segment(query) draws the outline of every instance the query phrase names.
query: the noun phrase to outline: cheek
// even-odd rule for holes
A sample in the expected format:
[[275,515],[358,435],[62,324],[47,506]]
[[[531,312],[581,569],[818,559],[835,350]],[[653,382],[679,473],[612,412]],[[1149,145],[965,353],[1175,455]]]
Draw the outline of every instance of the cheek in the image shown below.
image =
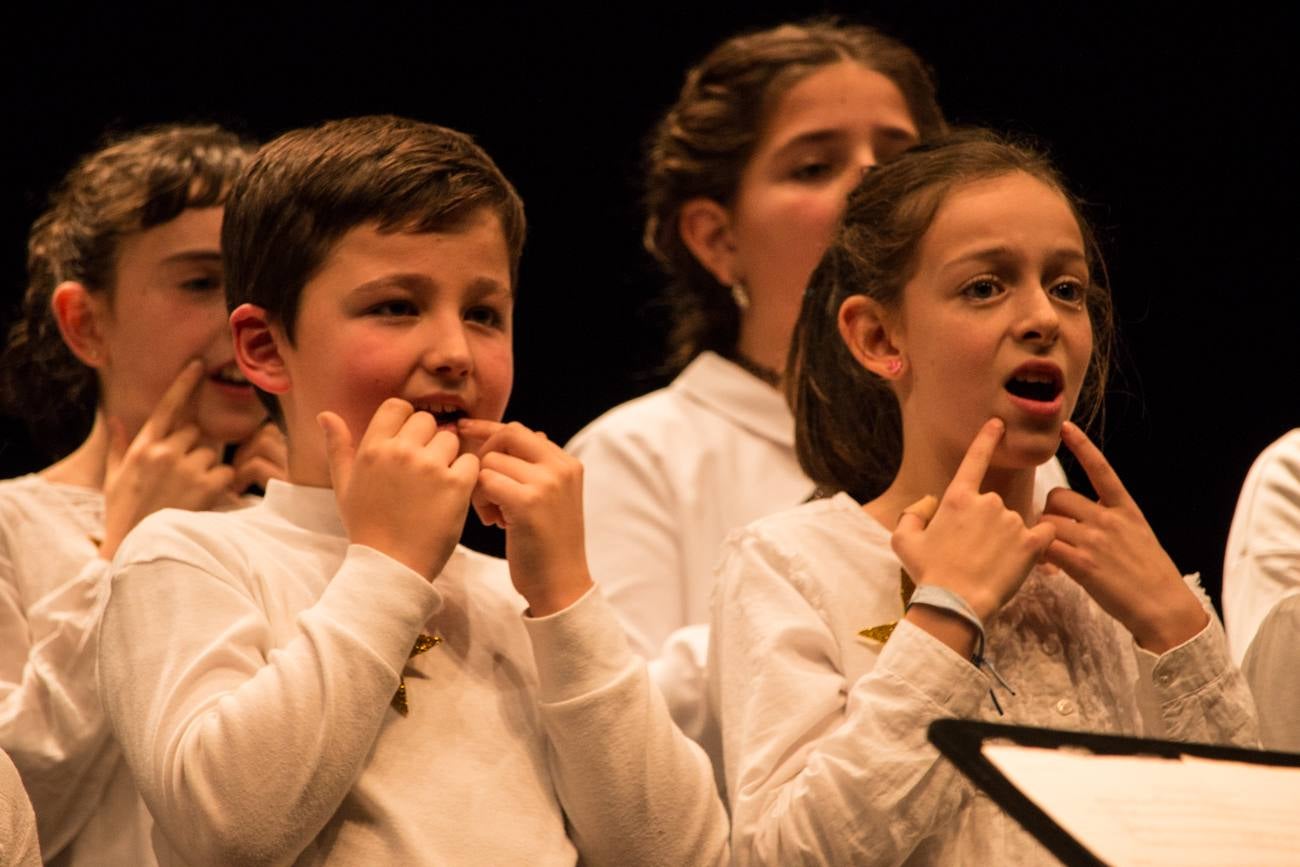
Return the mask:
[[747,236],[756,259],[772,269],[810,274],[825,251],[843,205],[843,198],[835,188],[829,186],[813,191],[801,190],[771,194],[755,204],[742,230]]
[[482,417],[496,419],[502,417],[511,392],[513,380],[513,355],[509,339],[499,339],[486,342],[475,349],[475,373],[479,394],[478,412]]

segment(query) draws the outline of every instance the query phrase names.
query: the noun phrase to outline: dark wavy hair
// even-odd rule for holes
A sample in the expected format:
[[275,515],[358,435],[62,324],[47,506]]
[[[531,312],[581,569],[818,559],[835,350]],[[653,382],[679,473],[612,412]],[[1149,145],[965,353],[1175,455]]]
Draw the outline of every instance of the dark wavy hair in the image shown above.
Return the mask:
[[8,412],[23,418],[35,439],[55,458],[79,445],[90,430],[100,394],[96,372],[79,361],[64,343],[50,308],[54,288],[66,281],[77,281],[93,293],[114,293],[118,251],[124,238],[175,219],[186,209],[221,205],[230,186],[253,152],[253,146],[217,125],[165,125],[108,138],[101,148],[81,158],[50,194],[48,206],[32,225],[27,244],[27,285],[20,316],[11,327],[0,363],[0,399]]
[[1087,425],[1099,416],[1114,346],[1113,314],[1104,260],[1079,203],[1045,155],[1027,144],[1015,143],[986,130],[967,130],[918,146],[894,161],[869,172],[852,193],[833,242],[811,277],[794,333],[786,371],[787,395],[796,419],[796,451],[802,468],[824,493],[846,491],[861,503],[877,498],[889,485],[899,469],[902,447],[902,426],[898,402],[887,383],[864,368],[854,357],[838,332],[838,313],[845,299],[856,294],[871,297],[887,309],[897,309],[905,285],[916,270],[916,250],[947,195],[959,185],[1019,172],[1032,176],[1064,195],[1082,233],[1091,281],[1084,297],[1093,332],[1093,352],[1074,416]]
[[669,342],[669,367],[681,367],[702,350],[712,350],[730,358],[734,353],[739,331],[739,313],[728,289],[700,264],[679,237],[678,220],[681,207],[692,198],[705,197],[727,206],[734,201],[743,169],[751,156],[773,104],[790,88],[821,67],[844,61],[854,61],[889,78],[900,90],[923,141],[946,130],[930,70],[909,47],[869,27],[820,19],[735,36],[721,43],[688,72],[681,93],[651,135],[647,151],[644,244],[672,278],[665,295],[673,318]]

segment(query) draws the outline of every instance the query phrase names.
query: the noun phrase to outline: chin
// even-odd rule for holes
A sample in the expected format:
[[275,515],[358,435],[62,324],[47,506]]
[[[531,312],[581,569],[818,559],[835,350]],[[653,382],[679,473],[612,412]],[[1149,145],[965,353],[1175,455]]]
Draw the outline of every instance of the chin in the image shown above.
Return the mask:
[[267,417],[259,403],[256,409],[243,412],[200,412],[197,423],[205,438],[226,444],[238,442],[246,439],[265,423]]
[[1049,461],[1056,455],[1061,443],[1059,425],[1053,425],[1050,429],[1033,431],[1021,429],[1009,429],[999,448],[1000,457],[1005,461],[1008,468],[1026,469],[1035,468]]

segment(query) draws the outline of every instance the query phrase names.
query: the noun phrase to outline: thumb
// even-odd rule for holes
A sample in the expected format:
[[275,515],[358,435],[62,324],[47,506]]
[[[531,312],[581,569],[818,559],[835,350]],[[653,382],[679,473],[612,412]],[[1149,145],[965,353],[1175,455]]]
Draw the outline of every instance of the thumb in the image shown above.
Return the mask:
[[1056,535],[1056,527],[1049,522],[1041,521],[1029,530],[1034,552],[1040,556],[1045,552],[1055,539]]
[[894,532],[891,537],[891,546],[905,568],[912,562],[912,555],[921,543],[926,525],[922,517],[911,511],[904,511],[899,519]]
[[351,434],[345,422],[335,413],[323,410],[316,419],[323,432],[332,483],[337,494],[346,489],[351,470],[354,452]]

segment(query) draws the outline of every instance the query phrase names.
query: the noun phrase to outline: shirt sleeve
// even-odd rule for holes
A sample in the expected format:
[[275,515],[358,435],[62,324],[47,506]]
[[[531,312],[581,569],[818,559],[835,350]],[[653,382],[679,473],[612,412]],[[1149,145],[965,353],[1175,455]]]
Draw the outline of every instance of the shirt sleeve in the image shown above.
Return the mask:
[[1263,452],[1252,467],[1243,485],[1230,528],[1223,571],[1223,605],[1233,659],[1241,663],[1261,622],[1280,600],[1300,594],[1300,431],[1292,431]]
[[652,444],[598,422],[577,436],[566,448],[584,464],[584,509],[588,560],[591,571],[623,627],[634,652],[649,660],[651,677],[666,699],[673,719],[687,735],[698,741],[716,736],[716,729],[707,713],[706,675],[708,624],[688,624],[683,617],[687,581],[713,581],[712,575],[686,575],[679,504]]
[[711,686],[722,725],[727,784],[733,820],[732,845],[736,865],[898,864],[973,796],[970,788],[927,740],[927,722],[940,717],[973,716],[987,693],[987,679],[967,661],[909,621],[900,621],[871,671],[849,683],[839,663],[839,650],[828,621],[791,580],[806,581],[799,565],[748,532],[729,540],[714,599]]
[[1148,735],[1175,740],[1233,745],[1251,748],[1259,747],[1258,721],[1253,699],[1242,673],[1230,658],[1224,630],[1195,574],[1184,578],[1209,615],[1209,621],[1202,630],[1182,644],[1158,655],[1144,649],[1132,641],[1138,669],[1139,706],[1143,711]]
[[[157,824],[174,850],[193,854],[197,862],[250,865],[288,863],[318,834],[360,774],[386,714],[417,633],[437,606],[439,595],[424,578],[375,550],[354,544],[315,605],[296,615],[296,636],[276,642],[254,583],[200,539],[181,538],[165,544],[170,556],[119,560],[103,622],[100,659],[102,698],[138,787]],[[160,530],[133,549],[154,553]]]
[[99,804],[116,758],[96,689],[97,624],[107,580],[108,562],[92,556],[76,574],[54,591],[24,607],[10,552],[0,550],[0,744],[18,767],[36,810],[41,841],[47,856],[56,855],[73,839]]
[[553,778],[584,865],[723,865],[729,863],[727,820],[707,757],[671,721],[661,695],[649,679],[645,663],[631,653],[614,615],[598,589],[594,589],[566,610],[543,618],[525,618],[539,673],[539,712],[550,743]]
[[15,767],[6,755],[0,752],[0,863],[14,867],[39,867],[42,863],[33,809]]
[[1261,738],[1266,748],[1300,753],[1300,690],[1295,668],[1300,661],[1300,596],[1291,596],[1278,603],[1261,624],[1242,664],[1242,671],[1248,682],[1259,711]]

